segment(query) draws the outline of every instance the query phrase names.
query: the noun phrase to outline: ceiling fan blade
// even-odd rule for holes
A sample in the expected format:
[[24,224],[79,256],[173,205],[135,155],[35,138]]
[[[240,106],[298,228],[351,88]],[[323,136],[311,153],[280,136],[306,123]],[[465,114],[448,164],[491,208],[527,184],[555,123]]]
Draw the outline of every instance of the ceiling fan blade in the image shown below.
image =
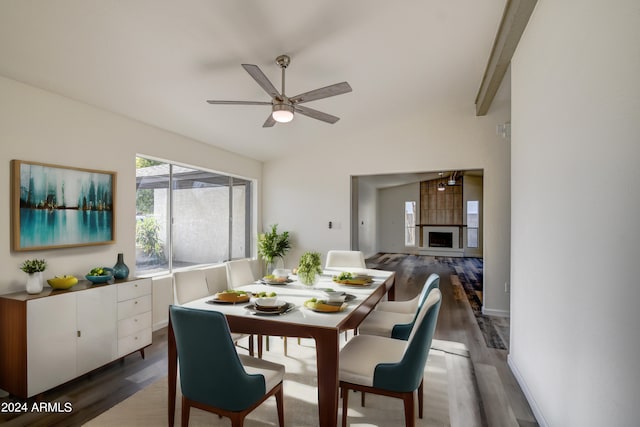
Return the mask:
[[295,111],[306,116],[326,122],[332,124],[336,123],[340,118],[323,112],[306,107],[295,105],[294,108]]
[[297,104],[325,98],[347,93],[353,90],[347,82],[342,82],[336,84],[317,89],[304,93],[288,98],[293,103],[297,103]]
[[276,120],[274,119],[273,118],[271,112],[268,117],[264,123],[262,127],[272,127],[276,124]]
[[271,102],[255,101],[231,101],[211,100],[207,100],[206,102],[210,104],[215,104],[236,105],[272,105],[272,103]]
[[273,98],[280,98],[280,94],[270,81],[261,70],[258,66],[251,64],[242,64],[242,66],[261,87]]

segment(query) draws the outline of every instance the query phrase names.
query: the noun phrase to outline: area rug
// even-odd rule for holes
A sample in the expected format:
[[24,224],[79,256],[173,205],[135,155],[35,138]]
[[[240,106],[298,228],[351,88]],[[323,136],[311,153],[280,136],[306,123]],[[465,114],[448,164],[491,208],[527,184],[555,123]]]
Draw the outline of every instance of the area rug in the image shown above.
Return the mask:
[[[294,344],[288,346],[288,356],[284,357],[278,338],[272,338],[271,351],[264,354],[265,359],[284,364],[286,368],[284,391],[285,425],[290,426],[318,426],[316,377],[315,350],[312,340],[302,340],[302,345]],[[455,390],[456,375],[449,375],[447,365],[452,365],[449,358],[458,358],[467,364],[468,358],[447,350],[447,348],[461,349],[461,344],[455,343],[439,342],[439,346],[445,350],[431,350],[425,371],[424,384],[425,407],[424,418],[417,421],[417,426],[450,426],[449,403],[449,390]],[[91,427],[161,426],[167,423],[167,378],[164,377],[84,425]],[[367,394],[365,407],[360,407],[360,395],[352,392],[349,399],[348,424],[355,427],[374,426],[384,427],[405,425],[402,402],[398,399]],[[245,426],[278,426],[274,397],[270,398],[247,417]],[[190,426],[230,426],[229,420],[197,409],[191,409]],[[181,412],[180,404],[179,389],[176,405],[176,422],[178,426]],[[473,373],[469,368],[469,378]],[[337,416],[341,418],[341,408]]]

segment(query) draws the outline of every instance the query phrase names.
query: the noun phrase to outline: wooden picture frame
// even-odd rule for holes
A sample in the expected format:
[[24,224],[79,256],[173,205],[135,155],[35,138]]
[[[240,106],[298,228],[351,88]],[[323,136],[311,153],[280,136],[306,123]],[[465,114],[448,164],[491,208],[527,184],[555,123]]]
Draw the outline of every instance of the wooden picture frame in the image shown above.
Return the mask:
[[83,246],[110,244],[115,243],[116,185],[117,173],[113,172],[56,165],[18,160],[11,160],[11,208],[12,250],[17,251],[26,251]]

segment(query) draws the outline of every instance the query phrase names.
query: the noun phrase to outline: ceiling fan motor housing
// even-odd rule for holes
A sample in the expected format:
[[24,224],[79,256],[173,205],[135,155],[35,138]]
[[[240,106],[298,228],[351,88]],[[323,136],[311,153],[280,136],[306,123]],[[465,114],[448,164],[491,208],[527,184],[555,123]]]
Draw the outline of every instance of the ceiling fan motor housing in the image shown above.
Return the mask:
[[289,122],[293,119],[293,115],[294,109],[292,105],[288,103],[281,102],[273,103],[272,115],[274,120],[278,122],[283,123]]

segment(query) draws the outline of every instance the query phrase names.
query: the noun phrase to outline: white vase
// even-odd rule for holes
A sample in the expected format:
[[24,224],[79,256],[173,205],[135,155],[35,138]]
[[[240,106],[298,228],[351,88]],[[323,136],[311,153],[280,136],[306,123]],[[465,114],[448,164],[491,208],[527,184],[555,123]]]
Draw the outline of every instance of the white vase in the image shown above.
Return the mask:
[[43,279],[42,272],[36,272],[34,273],[28,273],[28,276],[26,284],[26,292],[29,294],[37,294],[43,291]]

